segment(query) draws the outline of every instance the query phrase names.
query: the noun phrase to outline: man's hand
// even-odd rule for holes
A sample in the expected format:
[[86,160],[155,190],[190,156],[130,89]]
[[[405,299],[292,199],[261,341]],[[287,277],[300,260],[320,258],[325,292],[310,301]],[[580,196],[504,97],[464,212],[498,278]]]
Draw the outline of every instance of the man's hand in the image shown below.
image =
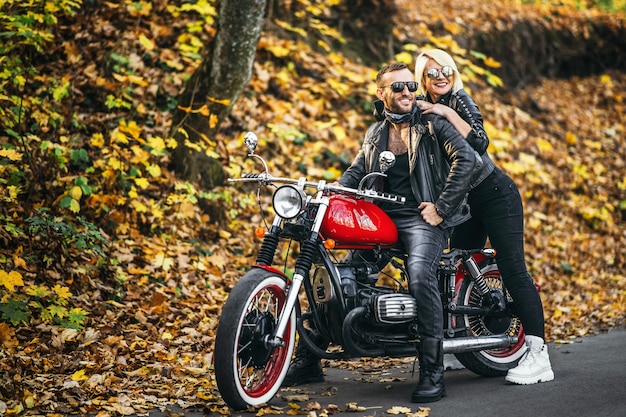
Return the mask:
[[421,210],[421,214],[424,220],[430,225],[435,227],[439,225],[444,219],[438,215],[434,204],[430,202],[423,202],[417,207]]

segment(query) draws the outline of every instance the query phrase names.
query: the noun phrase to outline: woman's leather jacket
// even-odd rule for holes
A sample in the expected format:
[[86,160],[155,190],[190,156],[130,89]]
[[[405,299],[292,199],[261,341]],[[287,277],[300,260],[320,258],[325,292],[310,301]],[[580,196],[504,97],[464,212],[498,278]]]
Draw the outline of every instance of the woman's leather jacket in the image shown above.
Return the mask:
[[[454,109],[459,115],[459,116],[469,124],[472,130],[465,139],[480,156],[471,178],[471,190],[479,184],[495,170],[495,165],[486,151],[489,144],[489,140],[484,128],[482,114],[473,99],[469,96],[465,90],[462,89],[455,92],[451,91],[437,99],[436,103],[440,103]],[[428,96],[418,96],[418,100],[420,99],[432,102]]]
[[[437,210],[444,220],[440,226],[446,228],[460,224],[470,217],[467,202],[470,180],[476,161],[475,155],[468,143],[448,121],[441,117],[433,114],[425,115],[418,111],[410,127],[408,153],[409,160],[411,189],[418,204],[425,201],[434,203]],[[361,148],[350,167],[346,170],[338,181],[344,186],[355,188],[363,177],[372,172],[380,172],[379,154],[387,149],[390,123],[385,119],[372,125],[367,131]]]

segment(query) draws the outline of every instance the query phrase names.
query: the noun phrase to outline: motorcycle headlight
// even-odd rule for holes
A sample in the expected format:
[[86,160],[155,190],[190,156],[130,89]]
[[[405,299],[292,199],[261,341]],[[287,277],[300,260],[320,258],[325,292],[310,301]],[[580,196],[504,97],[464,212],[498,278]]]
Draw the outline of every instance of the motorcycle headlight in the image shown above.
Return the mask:
[[273,196],[273,206],[276,214],[283,218],[288,219],[296,217],[304,208],[306,200],[306,196],[303,191],[291,185],[284,185],[276,190]]

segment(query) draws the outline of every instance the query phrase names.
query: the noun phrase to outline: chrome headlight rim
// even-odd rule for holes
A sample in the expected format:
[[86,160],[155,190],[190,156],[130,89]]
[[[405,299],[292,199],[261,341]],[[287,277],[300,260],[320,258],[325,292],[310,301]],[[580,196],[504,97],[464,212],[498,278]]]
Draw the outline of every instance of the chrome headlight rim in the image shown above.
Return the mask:
[[302,190],[292,185],[284,185],[275,190],[272,200],[273,208],[277,215],[285,219],[291,219],[297,217],[304,209],[306,201],[306,195]]

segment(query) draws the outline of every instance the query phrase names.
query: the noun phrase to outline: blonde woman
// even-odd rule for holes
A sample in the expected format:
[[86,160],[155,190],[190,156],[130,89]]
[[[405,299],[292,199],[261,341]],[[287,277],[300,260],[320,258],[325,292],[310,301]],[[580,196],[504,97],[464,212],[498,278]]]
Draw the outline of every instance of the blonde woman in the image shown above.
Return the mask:
[[477,105],[464,89],[459,71],[452,57],[444,50],[432,49],[422,53],[416,58],[415,77],[422,95],[417,103],[424,114],[434,113],[446,118],[481,156],[479,167],[475,169],[471,179],[471,190],[468,197],[472,218],[454,229],[451,239],[451,246],[457,248],[476,248],[484,246],[488,236],[492,247],[496,249],[498,266],[505,285],[512,298],[526,334],[527,351],[516,367],[509,370],[505,378],[510,383],[527,385],[554,380],[554,376],[545,342],[544,316],[541,298],[526,267],[524,249],[524,224],[522,200],[518,188],[512,179],[494,164],[487,152],[489,141],[483,126],[483,117]]

